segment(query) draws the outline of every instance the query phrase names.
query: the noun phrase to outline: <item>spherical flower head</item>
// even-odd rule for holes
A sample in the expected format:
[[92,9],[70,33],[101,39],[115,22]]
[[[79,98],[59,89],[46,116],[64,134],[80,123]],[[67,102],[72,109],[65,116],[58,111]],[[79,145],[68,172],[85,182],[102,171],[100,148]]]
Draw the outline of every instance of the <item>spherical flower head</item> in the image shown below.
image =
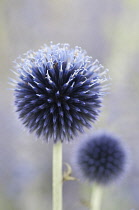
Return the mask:
[[85,51],[78,47],[71,49],[68,44],[58,44],[54,45],[52,44],[49,46],[45,46],[36,52],[30,51],[26,53],[24,58],[20,59],[16,64],[17,75],[16,86],[14,90],[16,110],[18,112],[19,116],[23,123],[29,130],[31,132],[35,131],[38,136],[43,136],[45,140],[53,139],[54,142],[61,141],[69,141],[78,133],[77,131],[83,132],[83,127],[90,127],[90,121],[95,122],[98,116],[102,102],[102,98],[105,93],[103,89],[104,84],[107,80],[105,75],[107,70],[104,71],[102,67],[97,60],[93,62],[91,57],[87,56]]
[[108,184],[120,177],[125,171],[127,163],[127,153],[125,149],[117,137],[114,137],[113,135],[106,133],[102,133],[94,136],[90,138],[84,142],[80,145],[77,151],[76,158],[76,163],[80,173],[85,178],[92,182],[94,181],[98,183],[99,184]]

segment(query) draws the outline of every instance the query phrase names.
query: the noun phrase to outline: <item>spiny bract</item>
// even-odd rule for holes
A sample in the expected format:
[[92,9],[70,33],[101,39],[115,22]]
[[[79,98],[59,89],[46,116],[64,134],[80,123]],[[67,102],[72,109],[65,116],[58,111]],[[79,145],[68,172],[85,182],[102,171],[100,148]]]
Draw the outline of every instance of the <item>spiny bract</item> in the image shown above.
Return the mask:
[[120,142],[118,138],[108,133],[102,133],[94,136],[85,141],[80,145],[79,146],[76,156],[76,162],[80,172],[83,176],[85,178],[89,180],[90,181],[95,181],[100,184],[107,184],[111,182],[112,181],[114,181],[122,175],[125,170],[126,166],[127,158],[126,150]]
[[105,93],[102,84],[107,80],[105,75],[107,70],[103,71],[102,67],[97,60],[93,62],[90,56],[86,56],[86,52],[79,47],[73,48],[72,50],[68,44],[60,44],[54,45],[51,43],[50,47],[45,45],[44,47],[36,52],[30,51],[25,54],[25,57],[18,62],[16,60],[16,69],[17,76],[15,91],[15,104],[17,108],[17,111],[24,125],[29,128],[30,132],[35,131],[38,136],[44,136],[46,140],[53,139],[54,142],[67,140],[68,142],[78,131],[83,132],[83,126],[90,127],[90,122],[96,120],[98,115],[102,100],[102,97]]

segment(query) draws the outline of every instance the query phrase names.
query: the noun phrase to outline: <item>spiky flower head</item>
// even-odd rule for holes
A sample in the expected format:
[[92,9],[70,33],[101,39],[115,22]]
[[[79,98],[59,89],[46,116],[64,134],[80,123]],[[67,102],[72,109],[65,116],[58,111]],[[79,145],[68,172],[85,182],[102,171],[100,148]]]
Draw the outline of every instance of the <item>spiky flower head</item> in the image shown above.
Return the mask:
[[90,127],[90,122],[97,119],[103,96],[105,93],[103,89],[104,85],[101,84],[107,81],[105,74],[106,74],[107,70],[103,71],[102,67],[97,60],[93,62],[91,57],[87,56],[85,51],[78,47],[71,49],[68,44],[61,44],[53,45],[52,42],[50,46],[45,46],[36,52],[30,51],[25,54],[25,57],[16,62],[17,77],[15,91],[15,104],[20,118],[25,126],[29,128],[30,132],[35,131],[38,136],[44,136],[45,140],[53,139],[54,142],[67,140],[69,141],[78,131],[82,132],[84,127]]
[[114,181],[121,176],[127,167],[127,153],[125,148],[121,143],[118,138],[108,133],[100,133],[102,134],[97,134],[91,137],[78,146],[76,157],[76,163],[80,173],[83,177],[92,182],[94,181],[100,184],[108,184],[112,182],[110,181]]

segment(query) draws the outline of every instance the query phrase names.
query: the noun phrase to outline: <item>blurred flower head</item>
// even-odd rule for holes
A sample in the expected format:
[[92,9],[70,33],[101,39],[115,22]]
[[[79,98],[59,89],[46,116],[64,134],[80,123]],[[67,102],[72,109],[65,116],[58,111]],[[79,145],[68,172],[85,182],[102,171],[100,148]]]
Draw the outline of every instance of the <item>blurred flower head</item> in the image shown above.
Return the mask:
[[100,184],[108,184],[112,181],[114,181],[121,177],[121,176],[126,170],[125,171],[127,164],[127,152],[123,145],[121,143],[118,138],[108,133],[102,133],[93,136],[87,140],[85,141],[78,147],[76,155],[76,163],[80,173],[82,176],[90,181],[94,181]]
[[90,121],[95,122],[99,114],[103,95],[105,95],[104,84],[107,80],[106,76],[107,70],[104,71],[102,67],[97,60],[93,62],[91,57],[87,56],[85,51],[78,47],[71,49],[68,44],[58,44],[54,45],[52,44],[49,46],[45,46],[36,52],[32,51],[27,52],[23,58],[16,62],[16,67],[17,79],[15,82],[15,90],[14,88],[16,111],[18,112],[19,116],[23,123],[29,130],[31,132],[35,131],[38,136],[43,136],[46,140],[53,139],[54,142],[67,140],[68,141],[73,138],[73,136],[77,134],[77,131],[83,132],[83,127],[90,127]]

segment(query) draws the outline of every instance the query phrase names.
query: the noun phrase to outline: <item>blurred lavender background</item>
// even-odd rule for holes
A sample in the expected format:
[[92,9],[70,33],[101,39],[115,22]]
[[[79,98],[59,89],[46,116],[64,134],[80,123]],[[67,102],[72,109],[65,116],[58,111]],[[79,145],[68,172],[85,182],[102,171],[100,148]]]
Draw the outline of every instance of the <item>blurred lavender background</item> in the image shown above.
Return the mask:
[[[111,94],[105,97],[103,111],[99,121],[89,133],[94,132],[99,129],[104,128],[120,136],[130,149],[132,166],[128,175],[120,184],[111,186],[106,189],[103,199],[103,210],[124,210],[139,209],[139,166],[138,162],[139,156],[139,127],[139,116],[138,112],[139,102],[139,72],[138,68],[139,44],[139,0],[119,0],[115,1],[79,0],[71,1],[57,0],[26,0],[22,1],[14,0],[0,0],[0,103],[0,209],[11,210],[43,210],[52,208],[51,203],[52,198],[51,193],[51,162],[52,146],[36,140],[35,136],[26,132],[17,118],[14,112],[13,99],[13,92],[9,90],[8,79],[14,75],[8,70],[13,68],[13,60],[20,55],[30,49],[36,50],[45,43],[49,44],[52,40],[55,44],[59,42],[63,43],[68,42],[73,48],[76,44],[87,50],[88,54],[95,59],[97,58],[106,68],[110,69],[110,75],[112,79]],[[84,204],[89,200],[89,188],[87,184],[83,184],[67,182],[63,185],[64,191],[64,209],[67,210],[73,209],[82,210],[88,209]],[[70,162],[76,142],[69,145],[64,145],[64,162]]]

